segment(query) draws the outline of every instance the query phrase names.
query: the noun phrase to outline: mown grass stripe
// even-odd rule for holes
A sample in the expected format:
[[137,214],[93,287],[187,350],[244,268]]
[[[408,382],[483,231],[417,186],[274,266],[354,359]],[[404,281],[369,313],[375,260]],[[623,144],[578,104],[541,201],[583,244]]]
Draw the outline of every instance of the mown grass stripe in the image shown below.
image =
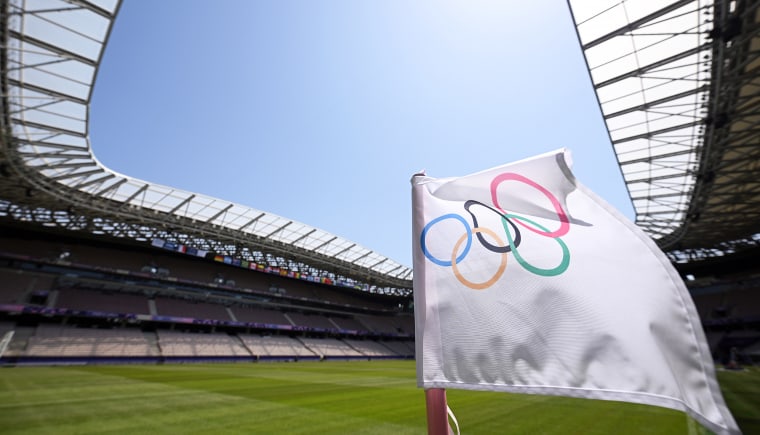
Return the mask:
[[[342,434],[417,434],[426,432],[424,393],[416,387],[414,361],[353,362],[151,365],[10,368],[0,370],[0,433],[80,434],[95,433],[153,433]],[[632,404],[556,397],[448,390],[449,402],[466,433],[595,434],[683,434],[689,431],[686,414],[666,409]],[[719,373],[726,398],[745,432],[750,433],[759,410],[760,372]]]

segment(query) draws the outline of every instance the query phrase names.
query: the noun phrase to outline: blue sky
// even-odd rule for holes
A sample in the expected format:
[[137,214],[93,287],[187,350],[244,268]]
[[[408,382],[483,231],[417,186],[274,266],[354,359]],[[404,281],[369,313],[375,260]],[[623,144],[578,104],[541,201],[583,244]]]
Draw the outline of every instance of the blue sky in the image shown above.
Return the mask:
[[137,178],[224,199],[300,221],[351,240],[406,265],[411,265],[411,175],[423,168],[434,178],[464,175],[562,147],[572,150],[575,176],[631,219],[634,215],[600,113],[567,5],[563,2],[347,0],[219,1],[124,1],[109,41],[96,82],[90,117],[90,134],[95,155],[108,167]]

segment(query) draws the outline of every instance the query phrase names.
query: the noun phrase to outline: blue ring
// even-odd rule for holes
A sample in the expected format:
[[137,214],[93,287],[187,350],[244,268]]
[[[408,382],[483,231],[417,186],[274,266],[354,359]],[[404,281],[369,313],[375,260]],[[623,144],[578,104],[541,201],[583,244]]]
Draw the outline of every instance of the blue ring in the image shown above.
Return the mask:
[[459,263],[463,261],[470,249],[472,242],[472,231],[467,221],[461,216],[457,214],[451,213],[449,214],[443,215],[429,222],[423,229],[421,234],[420,243],[421,248],[425,256],[432,262],[438,265],[446,267],[452,266],[452,262],[440,260],[436,258],[427,250],[425,241],[426,237],[426,234],[432,225],[437,223],[443,220],[452,218],[460,221],[465,226],[467,237],[467,243],[462,253],[459,257],[456,258],[456,262]]

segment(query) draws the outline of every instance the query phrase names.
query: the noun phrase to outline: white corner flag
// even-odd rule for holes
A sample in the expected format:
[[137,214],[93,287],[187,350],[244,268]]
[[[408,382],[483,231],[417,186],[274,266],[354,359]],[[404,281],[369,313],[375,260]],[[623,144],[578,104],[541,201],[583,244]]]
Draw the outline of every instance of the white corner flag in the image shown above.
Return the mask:
[[684,284],[674,267],[646,234],[573,178],[564,149],[525,160],[459,178],[436,179],[422,175],[413,176],[414,299],[415,305],[418,386],[428,389],[453,388],[567,396],[649,404],[683,411],[717,434],[735,434],[740,432],[721,395],[710,354],[696,309]]

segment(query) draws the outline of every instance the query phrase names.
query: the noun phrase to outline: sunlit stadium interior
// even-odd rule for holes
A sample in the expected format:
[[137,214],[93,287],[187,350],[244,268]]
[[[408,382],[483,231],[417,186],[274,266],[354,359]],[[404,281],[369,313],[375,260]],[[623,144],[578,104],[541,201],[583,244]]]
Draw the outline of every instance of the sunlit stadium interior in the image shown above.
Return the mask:
[[[110,32],[121,6],[120,0],[5,0],[0,3],[2,90],[0,157],[0,355],[5,377],[29,366],[42,371],[54,366],[99,367],[105,372],[118,365],[201,367],[212,362],[218,367],[257,367],[269,362],[284,366],[378,362],[411,364],[410,389],[414,389],[413,366],[415,357],[412,268],[326,230],[244,205],[138,179],[106,168],[92,152],[88,127],[93,89]],[[760,44],[760,0],[568,1],[571,14],[604,122],[635,212],[635,223],[655,240],[681,274],[696,304],[717,368],[748,369],[760,363]],[[736,417],[745,432],[760,431],[760,418],[746,416],[760,410],[758,398]],[[1,433],[15,422],[0,404]],[[375,433],[405,433],[400,427],[387,427]],[[424,403],[415,401],[424,428]],[[353,433],[346,426],[333,433]]]

